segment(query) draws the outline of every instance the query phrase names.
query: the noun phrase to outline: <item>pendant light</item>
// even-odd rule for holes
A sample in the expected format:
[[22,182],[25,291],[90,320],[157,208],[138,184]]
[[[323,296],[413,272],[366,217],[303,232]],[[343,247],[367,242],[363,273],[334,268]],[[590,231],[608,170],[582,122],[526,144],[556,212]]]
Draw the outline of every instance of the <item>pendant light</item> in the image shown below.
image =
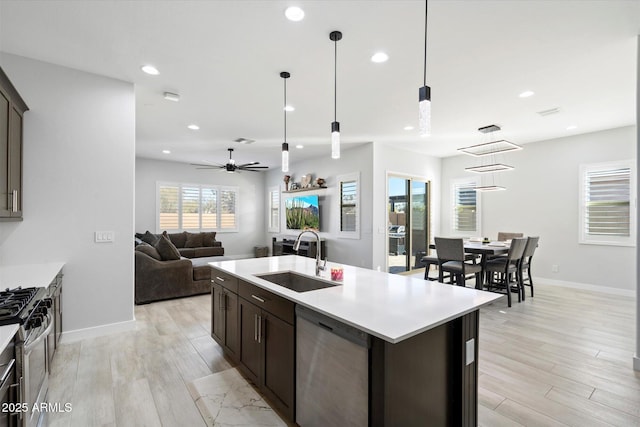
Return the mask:
[[287,139],[287,113],[286,82],[289,77],[290,77],[290,73],[285,71],[280,73],[280,77],[283,78],[284,84],[284,103],[283,107],[284,115],[284,141],[282,145],[282,172],[289,172],[289,155]]
[[334,120],[331,124],[331,144],[332,150],[331,157],[334,159],[340,159],[340,124],[337,120],[337,41],[341,40],[343,34],[339,31],[332,31],[330,34],[330,40],[334,41],[335,50],[334,51]]
[[430,87],[426,85],[426,69],[427,47],[427,34],[428,0],[425,0],[425,30],[424,34],[425,38],[424,47],[424,57],[423,80],[423,86],[419,88],[419,132],[421,136],[428,136],[431,132],[431,102]]

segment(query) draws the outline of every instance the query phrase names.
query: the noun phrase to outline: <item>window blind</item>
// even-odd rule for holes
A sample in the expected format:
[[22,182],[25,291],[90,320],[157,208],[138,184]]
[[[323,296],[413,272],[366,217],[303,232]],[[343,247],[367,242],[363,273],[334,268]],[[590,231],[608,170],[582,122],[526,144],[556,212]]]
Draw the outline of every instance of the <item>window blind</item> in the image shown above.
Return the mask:
[[585,202],[584,219],[585,234],[595,236],[630,236],[631,212],[631,168],[617,168],[608,170],[594,170],[586,172],[584,187],[585,191],[584,198]]
[[471,182],[467,183],[462,183],[454,184],[454,193],[453,197],[454,201],[453,216],[453,227],[455,231],[464,232],[473,232],[477,231],[477,211],[476,207],[477,203],[477,192],[474,190],[475,184]]
[[344,181],[340,183],[341,204],[340,227],[340,231],[355,232],[357,226],[356,221],[357,215],[357,181]]

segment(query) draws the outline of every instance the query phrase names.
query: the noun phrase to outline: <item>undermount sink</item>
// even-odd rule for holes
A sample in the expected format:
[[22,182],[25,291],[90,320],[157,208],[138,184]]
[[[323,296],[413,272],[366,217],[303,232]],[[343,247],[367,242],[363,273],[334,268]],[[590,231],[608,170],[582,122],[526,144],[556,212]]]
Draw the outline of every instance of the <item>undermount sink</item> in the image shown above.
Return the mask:
[[336,286],[338,286],[338,284],[317,279],[289,271],[290,272],[284,272],[261,274],[255,276],[270,282],[284,287],[297,292],[305,292]]

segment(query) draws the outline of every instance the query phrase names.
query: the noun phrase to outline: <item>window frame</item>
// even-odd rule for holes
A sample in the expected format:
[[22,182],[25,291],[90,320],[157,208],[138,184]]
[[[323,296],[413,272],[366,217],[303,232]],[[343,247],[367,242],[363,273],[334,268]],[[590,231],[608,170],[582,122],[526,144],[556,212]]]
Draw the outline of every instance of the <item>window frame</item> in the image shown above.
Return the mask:
[[[352,173],[344,174],[337,176],[337,192],[338,200],[337,207],[338,205],[337,225],[336,229],[338,230],[337,235],[338,238],[353,239],[361,239],[361,191],[360,172],[354,172]],[[350,205],[343,205],[342,200],[342,183],[355,182],[355,204],[354,202],[355,210],[355,230],[351,231],[342,231],[342,214],[343,206],[352,206]]]
[[[268,189],[267,198],[267,210],[268,214],[267,219],[267,231],[271,233],[280,233],[281,213],[281,203],[282,199],[279,186],[273,186]],[[274,206],[274,200],[273,195],[277,193],[277,206]],[[276,212],[274,221],[274,211]]]
[[[636,176],[636,162],[632,159],[626,160],[580,164],[579,171],[579,176],[578,213],[579,217],[578,226],[578,244],[636,247],[636,234],[637,226],[636,222],[637,199]],[[605,236],[591,235],[587,233],[587,225],[586,212],[587,206],[586,196],[587,174],[592,172],[611,171],[625,168],[629,169],[629,236]]]
[[[166,230],[168,232],[177,232],[188,231],[192,232],[213,231],[218,233],[235,232],[239,232],[239,208],[240,188],[235,186],[214,185],[174,182],[156,181],[156,204],[155,208],[156,226],[156,232],[161,232]],[[168,229],[163,229],[160,222],[160,193],[162,187],[173,187],[177,188],[178,194],[178,228]],[[183,188],[198,188],[199,215],[199,228],[185,228],[183,220]],[[202,227],[202,189],[206,189],[215,191],[216,205],[216,226],[212,228],[210,227]],[[229,191],[234,193],[234,227],[222,228],[222,199],[221,195],[223,191]]]
[[451,199],[450,206],[451,206],[450,227],[452,235],[466,237],[474,237],[482,235],[481,224],[481,193],[476,191],[475,190],[476,201],[475,230],[460,230],[456,229],[457,220],[456,222],[457,200],[457,189],[464,185],[473,188],[480,185],[480,179],[477,177],[467,177],[463,178],[451,179],[450,190]]

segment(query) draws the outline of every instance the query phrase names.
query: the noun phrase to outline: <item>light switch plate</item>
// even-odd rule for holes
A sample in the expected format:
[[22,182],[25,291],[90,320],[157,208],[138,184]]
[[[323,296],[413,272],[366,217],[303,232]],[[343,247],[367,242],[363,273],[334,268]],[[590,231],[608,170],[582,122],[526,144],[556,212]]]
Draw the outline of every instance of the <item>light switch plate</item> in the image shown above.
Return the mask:
[[110,243],[114,241],[114,232],[112,231],[96,231],[94,234],[95,243]]
[[467,366],[474,362],[475,360],[475,339],[471,339],[467,341],[466,340],[465,350],[465,354],[466,364]]

